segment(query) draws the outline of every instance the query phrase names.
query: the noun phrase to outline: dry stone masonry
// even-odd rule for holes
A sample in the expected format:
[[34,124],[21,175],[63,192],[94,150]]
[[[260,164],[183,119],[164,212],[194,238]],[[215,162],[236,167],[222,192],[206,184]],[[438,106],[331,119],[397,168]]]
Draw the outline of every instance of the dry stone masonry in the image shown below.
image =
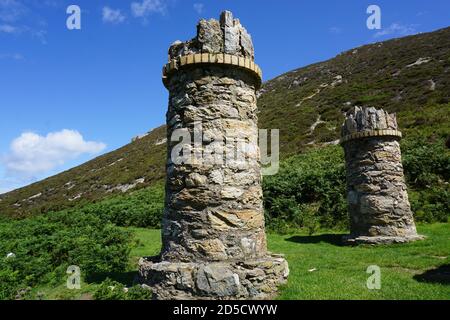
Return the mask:
[[[156,299],[264,299],[273,297],[279,285],[285,282],[289,273],[288,264],[282,256],[267,252],[262,195],[260,157],[258,143],[256,91],[261,85],[261,70],[254,62],[254,50],[251,37],[237,19],[229,12],[223,12],[220,20],[201,20],[197,28],[197,35],[193,40],[185,42],[176,41],[169,49],[169,63],[163,68],[163,80],[170,93],[167,117],[168,135],[168,146],[166,200],[162,235],[163,245],[161,256],[154,258],[143,258],[140,262],[140,280],[153,290]],[[204,156],[183,164],[173,160],[172,154],[179,142],[172,135],[184,127],[193,139],[184,148]],[[231,153],[241,141],[247,146],[242,149],[246,161],[224,155]],[[194,139],[200,134],[202,141],[200,145]]]
[[355,107],[348,113],[342,129],[341,143],[344,147],[345,153],[347,176],[347,195],[351,225],[351,234],[344,239],[349,243],[362,243],[373,244],[400,243],[422,239],[417,233],[409,203],[401,159],[401,153],[399,141],[402,136],[398,128],[395,114],[389,114],[383,110],[378,110],[374,108],[363,108]]

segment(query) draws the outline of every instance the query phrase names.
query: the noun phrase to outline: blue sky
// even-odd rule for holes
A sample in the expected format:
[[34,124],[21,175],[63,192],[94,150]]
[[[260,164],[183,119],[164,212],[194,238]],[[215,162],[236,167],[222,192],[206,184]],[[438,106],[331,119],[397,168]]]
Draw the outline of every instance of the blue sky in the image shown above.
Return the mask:
[[[164,123],[167,104],[167,93],[161,82],[161,67],[166,62],[168,46],[176,40],[186,40],[194,37],[196,23],[201,18],[217,18],[223,9],[232,10],[252,35],[255,46],[257,63],[262,67],[266,80],[296,68],[331,58],[343,51],[365,44],[422,32],[432,31],[449,25],[450,0],[421,1],[417,0],[399,1],[359,0],[335,1],[318,0],[312,1],[290,0],[269,1],[265,0],[17,0],[0,0],[0,193],[19,187],[62,171],[130,142],[132,137],[145,132]],[[81,7],[81,30],[68,30],[66,26],[66,9],[71,3]],[[382,30],[368,30],[366,8],[373,3],[381,8]]]

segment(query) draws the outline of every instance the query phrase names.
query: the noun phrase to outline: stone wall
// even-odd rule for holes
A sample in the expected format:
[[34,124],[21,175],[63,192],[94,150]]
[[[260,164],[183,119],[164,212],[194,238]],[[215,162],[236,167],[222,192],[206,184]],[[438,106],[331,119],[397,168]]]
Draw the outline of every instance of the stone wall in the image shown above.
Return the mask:
[[351,228],[351,234],[346,240],[350,242],[369,243],[381,243],[404,242],[421,239],[417,234],[408,198],[407,189],[404,178],[399,140],[402,136],[398,129],[395,115],[389,114],[383,110],[377,110],[373,108],[362,108],[356,107],[348,113],[342,129],[342,137],[341,142],[345,151],[347,179],[347,195]]

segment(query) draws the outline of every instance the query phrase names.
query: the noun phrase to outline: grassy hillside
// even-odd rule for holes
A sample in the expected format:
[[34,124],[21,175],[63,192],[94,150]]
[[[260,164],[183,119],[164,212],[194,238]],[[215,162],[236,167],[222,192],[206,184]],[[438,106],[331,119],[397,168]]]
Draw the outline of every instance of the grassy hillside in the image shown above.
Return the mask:
[[428,107],[437,106],[436,110],[443,109],[441,121],[449,127],[450,95],[450,27],[436,32],[408,37],[365,46],[347,51],[328,61],[316,64],[287,73],[267,82],[261,90],[258,105],[260,110],[259,119],[263,128],[280,128],[283,155],[295,154],[307,147],[321,145],[334,142],[338,139],[345,112],[355,105],[381,107],[390,112],[398,112],[398,120],[402,131],[418,125],[428,126],[434,124],[429,121]]
[[[345,52],[330,60],[292,71],[265,83],[259,93],[259,116],[261,128],[280,128],[282,157],[286,158],[303,152],[307,149],[325,146],[336,143],[343,118],[343,113],[354,105],[382,107],[389,111],[398,113],[399,125],[406,136],[405,145],[410,141],[416,146],[418,139],[423,139],[423,143],[443,144],[450,135],[450,28],[432,32],[365,46]],[[45,180],[0,196],[0,215],[20,217],[88,204],[99,200],[150,186],[164,178],[165,147],[165,126],[154,130],[148,135],[110,153],[97,158],[80,166]]]
[[165,175],[165,156],[166,152],[165,135],[165,125],[152,131],[147,135],[119,149],[99,157],[82,165],[44,180],[14,191],[0,195],[0,215],[21,217],[83,205],[105,198],[125,193],[150,186],[162,180]]

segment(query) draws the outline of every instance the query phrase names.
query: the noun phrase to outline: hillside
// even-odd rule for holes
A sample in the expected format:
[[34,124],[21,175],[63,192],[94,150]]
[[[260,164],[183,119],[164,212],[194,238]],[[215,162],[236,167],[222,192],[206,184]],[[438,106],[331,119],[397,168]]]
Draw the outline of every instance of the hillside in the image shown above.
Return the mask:
[[[267,82],[261,90],[258,105],[260,112],[259,119],[264,128],[281,128],[282,150],[284,154],[295,153],[307,146],[333,142],[339,138],[340,128],[344,118],[343,114],[354,105],[381,107],[390,112],[398,112],[401,129],[407,129],[419,124],[428,125],[425,110],[428,106],[440,104],[445,106],[448,116],[450,96],[450,27],[431,33],[418,35],[365,46],[347,51],[328,61],[316,64],[287,73]],[[409,117],[408,112],[415,112],[413,123]],[[450,123],[448,117],[445,122]]]
[[0,195],[0,214],[12,215],[21,217],[31,214],[46,212],[88,203],[115,194],[122,194],[135,189],[147,187],[164,178],[164,167],[166,147],[165,140],[165,125],[153,130],[147,135],[142,137],[119,149],[96,158],[79,166],[44,180],[2,195]]
[[[445,138],[449,136],[450,92],[450,27],[433,32],[369,45],[347,51],[330,60],[312,65],[289,72],[265,83],[259,93],[259,116],[261,128],[280,128],[282,157],[300,153],[306,149],[337,143],[344,112],[355,105],[381,107],[390,112],[397,112],[399,125],[406,135],[423,135],[430,139]],[[0,215],[25,216],[93,202],[115,194],[120,194],[150,186],[164,177],[165,145],[165,127],[161,126],[147,135],[117,150],[50,178],[0,196]]]

